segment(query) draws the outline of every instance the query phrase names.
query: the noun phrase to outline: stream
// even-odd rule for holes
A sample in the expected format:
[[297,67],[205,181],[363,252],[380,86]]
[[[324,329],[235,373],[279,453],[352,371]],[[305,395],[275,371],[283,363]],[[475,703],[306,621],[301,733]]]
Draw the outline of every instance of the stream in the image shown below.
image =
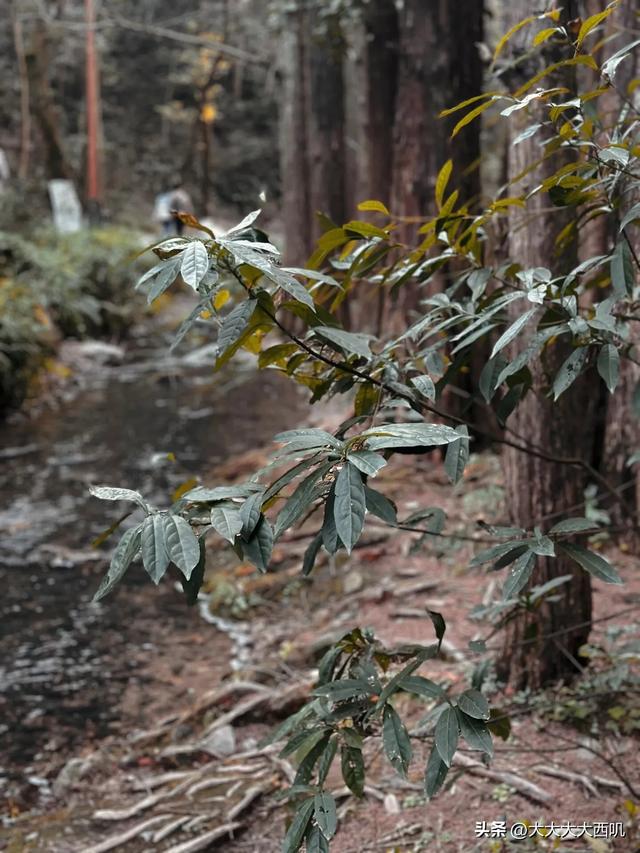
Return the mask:
[[79,745],[107,734],[119,716],[119,701],[125,687],[136,675],[136,654],[155,651],[144,616],[166,621],[166,634],[175,620],[197,620],[197,610],[187,610],[169,581],[156,590],[136,564],[125,577],[126,591],[93,605],[91,598],[103,574],[114,537],[98,552],[89,543],[124,512],[124,505],[101,502],[88,495],[89,484],[117,485],[137,489],[158,506],[166,505],[173,490],[191,476],[205,473],[225,460],[268,441],[277,430],[294,425],[305,410],[304,401],[287,381],[273,373],[257,374],[248,362],[238,361],[219,373],[213,373],[210,347],[175,358],[168,355],[168,333],[153,321],[136,329],[117,364],[85,363],[55,406],[40,409],[35,416],[14,415],[0,427],[0,625],[0,799],[14,795],[18,782],[35,796],[47,783],[36,771],[45,759],[61,759]]

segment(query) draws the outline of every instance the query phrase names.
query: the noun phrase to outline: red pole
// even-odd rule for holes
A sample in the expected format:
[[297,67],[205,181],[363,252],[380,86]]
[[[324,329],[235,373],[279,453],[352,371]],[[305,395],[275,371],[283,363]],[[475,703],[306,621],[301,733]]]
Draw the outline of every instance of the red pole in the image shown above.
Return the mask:
[[86,110],[87,132],[87,206],[90,219],[94,222],[98,220],[100,215],[100,183],[98,145],[99,121],[99,103],[98,74],[95,43],[95,13],[93,0],[85,0],[86,40]]

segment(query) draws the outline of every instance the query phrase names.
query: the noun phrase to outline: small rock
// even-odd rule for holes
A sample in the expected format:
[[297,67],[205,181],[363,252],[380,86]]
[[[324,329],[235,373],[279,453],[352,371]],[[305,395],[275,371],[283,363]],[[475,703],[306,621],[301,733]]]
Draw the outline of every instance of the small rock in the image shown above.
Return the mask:
[[364,586],[364,579],[359,571],[352,569],[345,574],[343,581],[343,592],[346,594],[351,594],[359,591]]
[[234,728],[230,725],[226,725],[217,729],[201,742],[201,748],[205,751],[217,757],[226,757],[232,755],[236,750],[236,738]]
[[68,341],[63,345],[62,354],[65,362],[72,364],[79,362],[82,366],[87,364],[104,366],[121,364],[125,355],[124,349],[117,345],[102,341],[93,340],[85,341]]
[[53,783],[52,790],[55,797],[62,798],[81,781],[91,768],[92,762],[92,758],[85,758],[73,757],[63,767]]
[[399,814],[401,810],[399,802],[397,798],[392,792],[384,796],[384,808],[387,813],[393,815]]

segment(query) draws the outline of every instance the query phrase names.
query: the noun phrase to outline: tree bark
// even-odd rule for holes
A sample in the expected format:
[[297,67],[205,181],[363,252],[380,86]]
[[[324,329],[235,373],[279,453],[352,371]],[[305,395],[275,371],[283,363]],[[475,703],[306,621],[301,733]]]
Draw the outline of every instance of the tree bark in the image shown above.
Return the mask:
[[[530,583],[537,586],[563,575],[570,575],[570,580],[556,589],[554,602],[544,602],[529,611],[517,610],[507,624],[502,655],[498,667],[499,676],[519,689],[526,687],[536,689],[556,679],[576,673],[579,649],[589,636],[592,604],[590,576],[565,557],[538,557]],[[592,457],[594,405],[590,391],[591,377],[581,377],[554,403],[550,394],[550,382],[573,347],[561,340],[546,349],[531,369],[531,388],[508,421],[508,428],[551,457],[579,458],[589,463]],[[546,460],[507,447],[504,456],[507,502],[513,523],[530,530],[537,525],[545,525],[546,516],[559,513],[578,514],[572,508],[583,500],[586,481],[583,469]],[[526,210],[512,207],[509,222],[509,252],[512,259],[523,267],[548,266],[555,276],[567,271],[576,263],[576,245],[569,245],[559,257],[554,238],[575,210],[558,208],[558,214],[549,214],[550,200],[546,194],[538,193],[528,201]],[[513,179],[540,156],[540,138],[524,141],[509,150],[509,171]],[[517,184],[517,193],[527,192],[555,171],[567,155],[557,152]],[[509,6],[505,29],[529,13],[529,4],[521,2]],[[510,132],[515,135],[531,120],[522,111],[511,117]],[[535,73],[529,64],[525,79]],[[517,39],[511,48],[518,50]],[[526,344],[521,338],[518,349]]]
[[318,20],[316,0],[303,0],[285,14],[282,42],[282,73],[283,83],[281,117],[281,167],[283,187],[282,203],[286,240],[286,257],[291,263],[304,263],[322,229],[316,213],[324,214],[341,225],[345,218],[345,189],[343,47],[339,16],[334,15]]
[[[477,122],[466,128],[451,141],[450,136],[455,120],[437,118],[442,110],[481,92],[483,71],[477,45],[482,40],[483,26],[483,4],[474,0],[462,0],[456,4],[441,0],[426,4],[420,0],[405,0],[399,13],[399,46],[398,75],[394,130],[393,182],[392,204],[394,213],[409,220],[401,236],[410,242],[416,230],[416,222],[434,212],[435,181],[440,168],[449,157],[453,158],[462,200],[471,198],[479,192],[479,131]],[[460,175],[475,163],[476,168]]]
[[[624,499],[608,506],[612,527],[619,529],[619,538],[629,546],[637,546],[640,537],[638,531],[640,500],[640,477],[626,464],[629,457],[640,449],[640,420],[634,410],[633,397],[640,385],[640,366],[627,358],[622,358],[619,381],[614,393],[606,395],[606,416],[601,465],[602,474]],[[611,40],[607,45],[608,54],[613,53],[635,38],[634,30],[640,5],[636,0],[625,0],[610,16],[607,29]],[[640,64],[636,51],[621,65],[616,77],[616,89],[607,93],[605,122],[610,128],[619,116],[623,105],[619,92],[626,92],[629,82],[640,73]],[[636,188],[630,191],[629,180],[621,179],[619,218],[640,200],[640,191]],[[640,240],[637,228],[627,228],[624,233],[634,257],[634,270],[637,278],[640,253]],[[640,330],[637,323],[632,323],[629,344],[630,354],[637,360],[640,356]],[[601,248],[605,251],[610,250],[612,241],[608,239]],[[638,108],[636,88],[636,109]]]
[[39,19],[36,22],[32,41],[26,56],[26,62],[34,116],[38,124],[44,146],[46,174],[48,179],[72,178],[72,170],[67,160],[62,144],[58,116],[48,77],[48,39],[44,22]]

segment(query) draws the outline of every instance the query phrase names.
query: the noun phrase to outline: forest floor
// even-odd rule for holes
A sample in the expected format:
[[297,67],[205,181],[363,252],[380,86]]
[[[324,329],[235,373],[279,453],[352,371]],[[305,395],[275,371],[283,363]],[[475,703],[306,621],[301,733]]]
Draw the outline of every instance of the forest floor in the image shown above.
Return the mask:
[[[210,599],[189,610],[170,582],[157,588],[135,579],[105,603],[109,615],[102,640],[110,658],[109,684],[95,700],[110,704],[108,731],[89,728],[65,739],[64,730],[52,732],[54,746],[40,751],[5,802],[7,818],[0,832],[0,850],[62,853],[167,850],[177,853],[219,848],[227,853],[279,851],[288,813],[278,795],[292,777],[292,766],[273,748],[259,749],[259,740],[300,703],[314,680],[314,666],[328,645],[355,625],[370,626],[385,644],[433,641],[433,629],[425,610],[439,610],[448,622],[443,655],[423,668],[424,674],[453,687],[464,685],[483,658],[499,652],[499,637],[491,637],[491,625],[469,619],[469,611],[493,597],[498,585],[482,568],[467,568],[475,544],[465,539],[434,537],[416,548],[417,536],[372,525],[350,559],[321,560],[310,578],[300,579],[299,566],[312,527],[277,543],[271,573],[260,577],[225,551],[217,555],[206,580]],[[399,777],[386,761],[375,738],[366,743],[367,787],[362,801],[348,794],[336,770],[328,779],[339,800],[340,828],[331,846],[333,853],[367,853],[371,851],[498,851],[516,849],[495,823],[492,837],[477,834],[477,822],[534,823],[624,822],[625,838],[561,842],[540,837],[519,843],[518,850],[629,851],[640,849],[640,765],[637,760],[640,726],[637,698],[640,579],[636,560],[604,542],[603,546],[626,580],[624,586],[607,586],[595,580],[593,647],[602,650],[576,683],[533,696],[496,689],[490,673],[486,685],[493,705],[509,715],[512,733],[506,742],[496,738],[496,755],[488,768],[476,753],[461,752],[441,794],[427,803],[421,787],[429,739],[418,744],[407,781]],[[462,484],[453,491],[436,460],[397,461],[378,476],[384,492],[397,502],[401,516],[423,506],[440,505],[448,512],[448,532],[478,539],[486,535],[479,523],[505,521],[499,458],[487,453],[472,457]],[[264,460],[264,451],[252,451],[227,462],[211,475],[212,481],[241,479]],[[403,695],[397,705],[414,730],[430,708],[424,700]],[[95,585],[104,568],[93,563],[83,567],[80,582]],[[469,651],[469,640],[487,637],[487,655]],[[24,735],[28,720],[14,722]],[[635,641],[635,653],[624,652]]]

